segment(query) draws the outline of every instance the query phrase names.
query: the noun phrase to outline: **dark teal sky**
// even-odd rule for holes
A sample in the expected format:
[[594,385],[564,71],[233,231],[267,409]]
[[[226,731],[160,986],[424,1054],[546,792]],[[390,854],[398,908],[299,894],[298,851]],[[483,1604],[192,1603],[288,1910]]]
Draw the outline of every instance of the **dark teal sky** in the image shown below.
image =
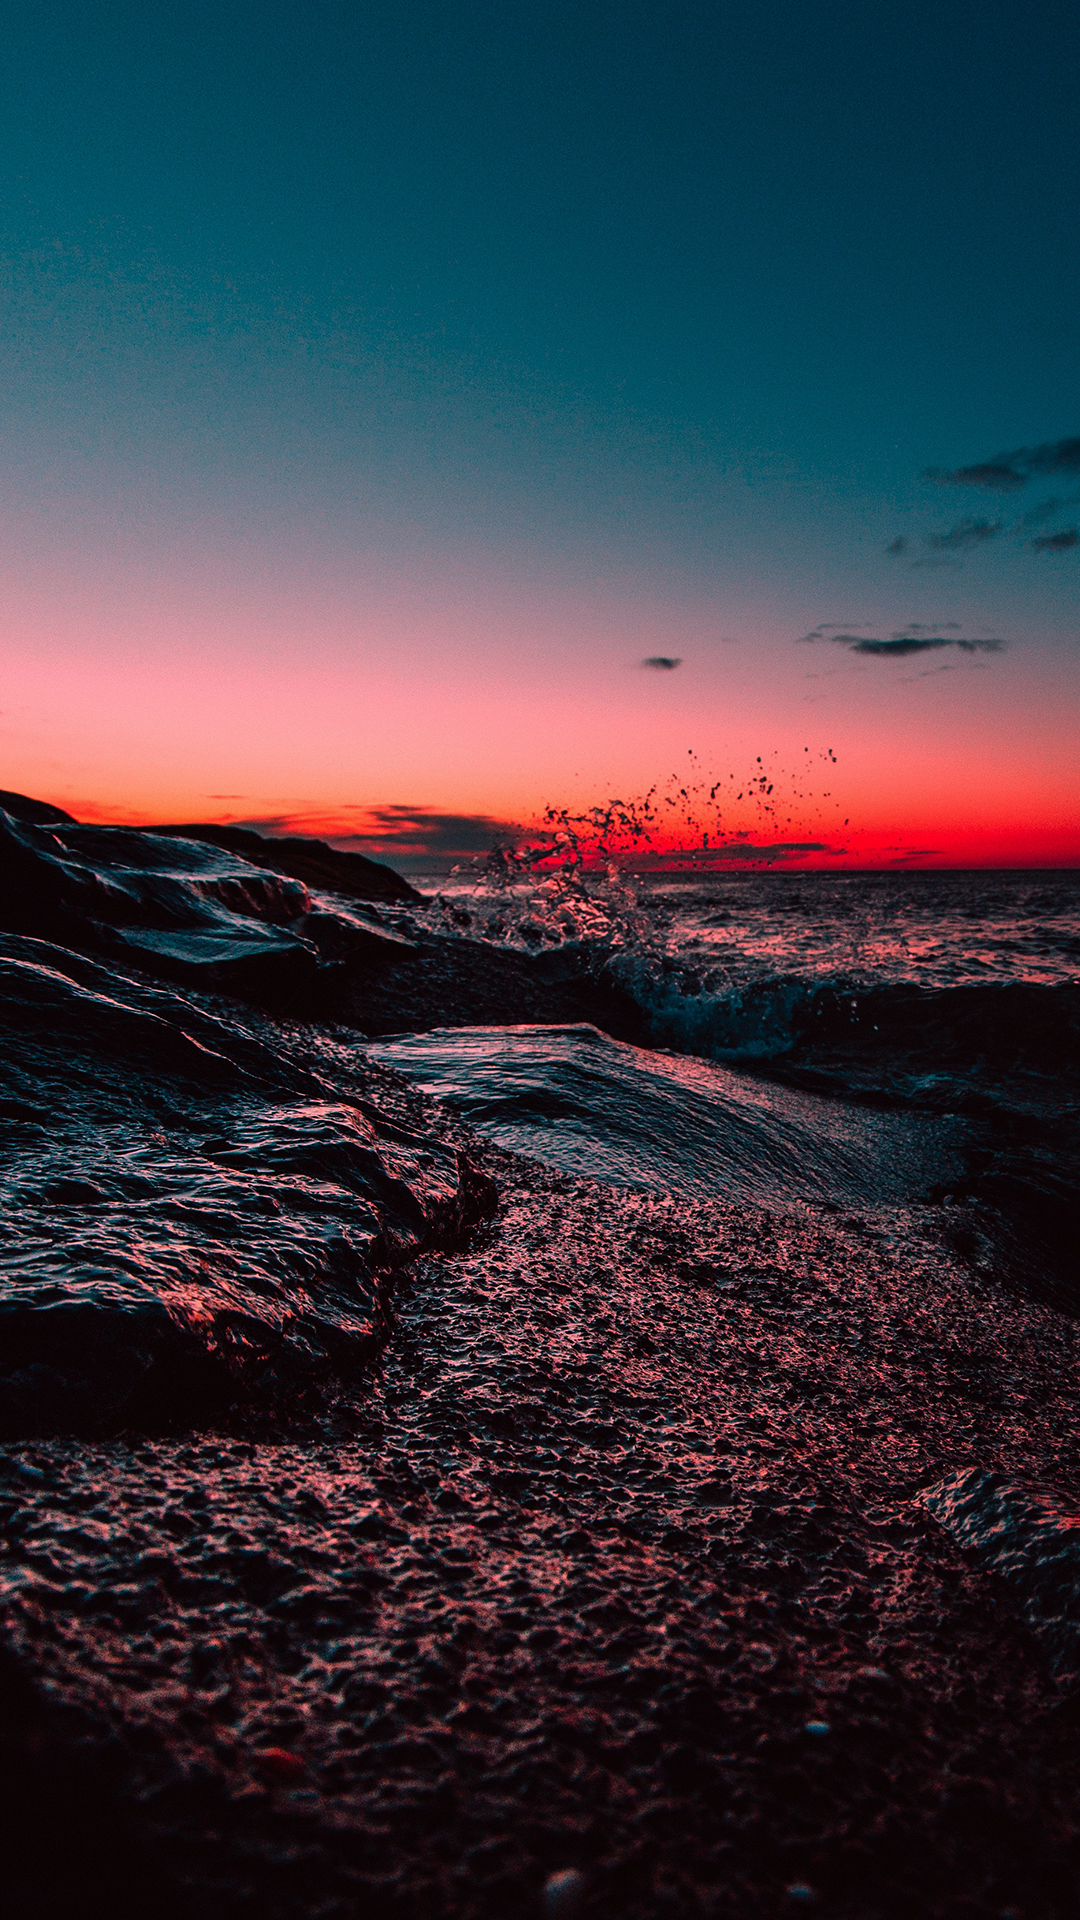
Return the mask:
[[[0,114],[4,328],[0,471],[9,537],[32,569],[111,563],[113,583],[194,551],[231,590],[262,567],[345,579],[358,554],[485,576],[653,594],[672,608],[716,604],[715,634],[777,649],[826,624],[879,639],[915,626],[1003,638],[1007,648],[1073,659],[1080,557],[1068,544],[1080,471],[1027,474],[1023,499],[922,478],[1080,434],[1080,222],[1077,217],[1080,17],[1074,5],[968,4],[582,5],[164,3],[156,6],[91,4],[4,8]],[[656,650],[692,657],[700,629],[658,635]],[[1022,514],[1060,498],[1030,529]]]
[[17,323],[7,416],[17,433],[34,420],[86,457],[243,475],[259,491],[282,454],[303,466],[315,491],[356,462],[406,502],[450,481],[467,491],[455,510],[485,515],[495,485],[508,519],[635,516],[706,552],[716,485],[732,472],[766,494],[782,524],[786,493],[906,497],[926,464],[952,464],[1079,429],[1080,223],[1077,218],[1080,16],[1073,6],[1000,4],[616,5],[199,5],[57,5],[7,10],[2,110],[4,237]]

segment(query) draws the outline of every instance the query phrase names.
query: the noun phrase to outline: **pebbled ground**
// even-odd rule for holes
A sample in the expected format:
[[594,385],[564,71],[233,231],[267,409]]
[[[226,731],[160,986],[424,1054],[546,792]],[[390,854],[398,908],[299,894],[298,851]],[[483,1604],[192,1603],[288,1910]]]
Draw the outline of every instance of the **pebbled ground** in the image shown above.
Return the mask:
[[[271,1443],[206,1433],[179,1440],[35,1441],[0,1451],[6,1550],[0,1569],[8,1650],[5,1800],[15,1811],[7,1874],[19,1914],[69,1913],[91,1873],[113,1912],[187,1914],[484,1919],[556,1912],[549,1876],[577,1868],[583,1916],[836,1914],[1066,1920],[1080,1893],[1075,1708],[1056,1686],[1007,1589],[964,1559],[919,1498],[946,1470],[971,1464],[1055,1485],[1065,1502],[1080,1488],[1076,1325],[1050,1308],[1010,1298],[978,1263],[977,1219],[961,1221],[976,1264],[950,1251],[951,1209],[768,1212],[618,1193],[473,1146],[501,1193],[500,1216],[459,1253],[426,1256],[399,1285],[394,1335],[347,1432]],[[71,1850],[62,1810],[99,1807]]]

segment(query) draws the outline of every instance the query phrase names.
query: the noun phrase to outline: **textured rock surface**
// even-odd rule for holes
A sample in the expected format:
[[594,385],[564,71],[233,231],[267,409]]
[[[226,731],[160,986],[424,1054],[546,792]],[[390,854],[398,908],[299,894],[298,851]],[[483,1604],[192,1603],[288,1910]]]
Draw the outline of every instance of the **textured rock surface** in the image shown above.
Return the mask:
[[582,1914],[645,1920],[658,1913],[769,1915],[807,1904],[844,1916],[1070,1916],[1077,1896],[1075,1732],[1024,1622],[927,1514],[921,1495],[950,1461],[985,1458],[1010,1475],[1080,1476],[1071,1381],[1080,1352],[1077,1328],[1045,1309],[1013,1303],[942,1248],[935,1211],[837,1215],[682,1205],[573,1182],[486,1149],[503,1208],[470,1248],[425,1258],[398,1292],[398,1326],[349,1437],[256,1444],[206,1431],[183,1441],[37,1442],[3,1450],[8,1549],[3,1575],[8,1641],[35,1694],[11,1740],[45,1742],[60,1715],[113,1772],[120,1809],[134,1812],[145,1863],[193,1914],[482,1916],[539,1913],[552,1875],[583,1874]]
[[317,839],[302,837],[269,837],[244,829],[205,822],[146,828],[149,833],[169,835],[202,842],[237,853],[252,864],[295,877],[309,886],[365,901],[416,902],[422,897],[393,869],[358,854],[339,850]]
[[4,927],[95,951],[120,953],[151,972],[190,978],[206,986],[283,992],[310,983],[318,968],[318,950],[297,926],[311,904],[304,886],[193,842],[154,837],[124,830],[59,824],[37,826],[0,811],[0,914]]
[[949,1475],[925,1494],[927,1510],[979,1564],[1015,1588],[1023,1617],[1044,1645],[1052,1671],[1061,1685],[1074,1690],[1080,1682],[1080,1513],[1045,1488],[1019,1485],[1000,1474],[972,1467]]
[[488,1205],[487,1192],[455,1148],[400,1127],[369,1099],[372,1074],[345,1046],[319,1064],[275,1029],[264,1039],[250,1017],[223,1005],[218,1012],[42,941],[0,936],[0,1204],[5,1222],[0,1264],[0,1433],[110,1430],[125,1421],[186,1423],[234,1404],[302,1403],[324,1376],[356,1375],[383,1340],[385,1276],[434,1237],[451,1237]]
[[438,1029],[373,1043],[369,1052],[457,1111],[498,1144],[571,1173],[698,1198],[746,1199],[766,1204],[889,1202],[924,1197],[933,1186],[963,1179],[967,1139],[961,1122],[855,1107],[740,1075],[717,1063],[626,1045],[590,1026],[519,1025]]
[[333,895],[311,892],[303,880],[265,860],[255,865],[235,851],[210,842],[153,831],[83,825],[39,817],[56,811],[25,802],[21,817],[0,810],[0,924],[8,930],[56,940],[83,950],[113,955],[148,972],[189,983],[198,988],[280,1000],[309,993],[326,967],[339,972],[400,958],[413,949],[407,939]]
[[[505,1920],[510,1915],[770,1917],[810,1905],[841,1920],[1072,1920],[1080,1891],[1075,1700],[1061,1686],[1080,1483],[1076,1320],[998,1285],[988,1208],[857,1202],[772,1206],[679,1202],[552,1173],[483,1144],[358,1049],[355,1033],[461,1022],[594,1019],[634,1040],[644,1021],[629,999],[545,963],[419,932],[380,973],[362,958],[407,912],[349,906],[210,844],[70,825],[49,810],[2,823],[8,925],[35,902],[45,915],[0,938],[0,1389],[6,1437],[0,1447],[0,1796],[5,1812],[4,1903],[17,1920],[68,1920],[89,1905],[119,1920]],[[292,940],[353,1029],[308,1024],[146,979],[150,966],[197,969],[170,940]],[[238,967],[210,979],[247,992]]]
[[416,952],[401,955],[391,971],[342,982],[336,1005],[341,1017],[372,1038],[448,1025],[592,1022],[618,1038],[644,1043],[650,1030],[648,1016],[610,975],[593,973],[583,958],[581,966],[551,967],[549,954],[534,956],[478,942],[431,935],[421,928],[416,935]]

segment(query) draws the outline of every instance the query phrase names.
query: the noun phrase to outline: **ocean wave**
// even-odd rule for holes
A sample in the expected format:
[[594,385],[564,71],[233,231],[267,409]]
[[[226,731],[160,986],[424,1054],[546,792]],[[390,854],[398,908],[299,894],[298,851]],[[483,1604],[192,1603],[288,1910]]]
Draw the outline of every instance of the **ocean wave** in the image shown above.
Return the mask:
[[643,1011],[654,1044],[707,1058],[761,1068],[816,1068],[867,1092],[877,1061],[882,1093],[938,1104],[985,1098],[994,1080],[1060,1083],[1080,1066],[1080,995],[1076,959],[1079,893],[1072,875],[742,875],[721,885],[685,877],[647,883],[615,868],[589,875],[568,867],[539,881],[488,868],[440,889],[425,910],[429,925],[453,937],[517,949],[545,972],[573,970],[616,987]]
[[678,967],[659,975],[639,965],[612,961],[612,971],[648,1014],[657,1040],[686,1051],[728,1061],[777,1062],[792,1058],[868,1061],[891,1059],[897,1071],[924,1076],[928,1093],[936,1083],[975,1070],[981,1081],[998,1074],[1052,1076],[1057,1083],[1080,1066],[1080,987],[1063,984],[1046,986],[1017,982],[926,989],[904,983],[873,985],[857,978],[809,979],[789,975],[755,980],[720,992],[698,989]]
[[519,1026],[445,1029],[394,1037],[372,1045],[372,1054],[465,1115],[474,1127],[506,1146],[572,1173],[590,1175],[617,1185],[648,1187],[699,1198],[721,1197],[770,1205],[900,1203],[963,1179],[967,1132],[958,1122],[863,1110],[840,1101],[748,1079],[718,1064],[626,1044],[589,1027]]

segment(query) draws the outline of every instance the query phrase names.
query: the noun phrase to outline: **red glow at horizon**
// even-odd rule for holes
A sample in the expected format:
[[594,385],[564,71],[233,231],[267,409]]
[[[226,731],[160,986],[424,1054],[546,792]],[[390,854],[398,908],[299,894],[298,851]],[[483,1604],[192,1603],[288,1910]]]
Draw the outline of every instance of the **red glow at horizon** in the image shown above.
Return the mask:
[[[786,867],[1080,866],[1080,728],[1072,724],[1071,689],[1056,656],[1007,652],[990,665],[920,677],[878,662],[827,661],[792,645],[805,620],[783,607],[678,603],[554,577],[517,590],[503,576],[400,579],[388,565],[347,583],[277,576],[270,590],[236,577],[227,590],[206,559],[145,580],[100,577],[53,553],[9,580],[0,785],[48,800],[85,820],[158,823],[191,820],[248,823],[265,832],[315,834],[386,860],[423,858],[433,845],[423,823],[438,814],[473,823],[464,847],[480,851],[484,821],[536,829],[548,804],[578,815],[616,795],[641,795],[657,778],[664,798],[674,769],[691,769],[698,787],[724,782],[722,816],[655,822],[647,854],[677,855],[720,842],[819,842],[822,849],[768,862]],[[771,813],[734,798],[761,766],[778,770]],[[639,668],[652,654],[682,657],[681,670],[658,677]],[[711,853],[701,865],[722,873],[741,863]],[[633,846],[612,848],[630,866]]]

